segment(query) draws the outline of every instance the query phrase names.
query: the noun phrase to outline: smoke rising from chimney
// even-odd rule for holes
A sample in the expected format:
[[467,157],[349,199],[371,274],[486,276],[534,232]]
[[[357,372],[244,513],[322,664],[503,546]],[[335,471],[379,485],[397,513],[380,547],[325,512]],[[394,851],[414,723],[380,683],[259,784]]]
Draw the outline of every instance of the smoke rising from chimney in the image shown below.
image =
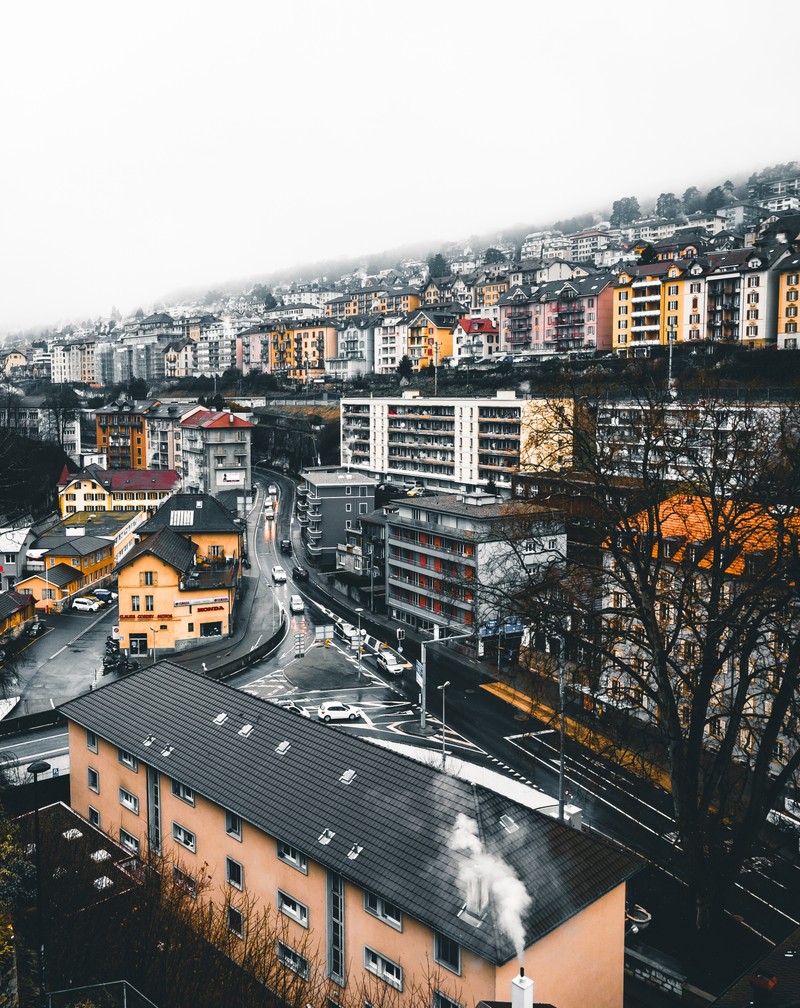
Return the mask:
[[490,896],[493,900],[498,926],[513,943],[518,957],[522,957],[525,945],[525,933],[522,918],[531,903],[531,897],[513,869],[498,857],[484,850],[475,820],[459,812],[449,843],[450,849],[465,855],[459,866],[458,882],[468,910],[477,916],[482,913]]

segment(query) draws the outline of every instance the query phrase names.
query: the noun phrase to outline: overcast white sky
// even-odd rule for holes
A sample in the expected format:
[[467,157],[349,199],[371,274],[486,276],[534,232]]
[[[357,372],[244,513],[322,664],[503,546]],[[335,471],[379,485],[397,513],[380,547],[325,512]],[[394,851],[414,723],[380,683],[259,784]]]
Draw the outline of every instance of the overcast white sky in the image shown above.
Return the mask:
[[580,0],[567,3],[406,0],[398,3],[217,0],[113,2],[6,3],[0,16],[3,154],[0,164],[0,331],[151,306],[161,295],[187,284],[209,287],[295,263],[344,254],[373,252],[408,242],[456,239],[494,228],[528,226],[599,208],[626,194],[643,199],[800,157],[791,111],[796,92],[796,62],[782,43],[800,28],[800,4],[707,0],[627,4]]

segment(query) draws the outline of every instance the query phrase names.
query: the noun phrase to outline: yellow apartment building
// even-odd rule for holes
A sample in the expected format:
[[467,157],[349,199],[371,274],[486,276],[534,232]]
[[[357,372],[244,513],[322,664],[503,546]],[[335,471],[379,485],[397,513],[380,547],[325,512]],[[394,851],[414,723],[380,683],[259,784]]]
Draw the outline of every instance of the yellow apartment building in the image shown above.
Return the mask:
[[178,473],[174,470],[105,469],[98,465],[89,465],[78,473],[69,473],[65,468],[58,482],[58,499],[59,511],[62,517],[80,512],[118,512],[138,510],[153,513],[161,503],[177,489],[179,481]]
[[172,498],[139,530],[141,538],[118,567],[120,645],[132,655],[156,654],[189,648],[210,637],[226,636],[231,633],[240,580],[243,551],[243,529],[216,499],[204,494],[181,494]]
[[443,311],[432,308],[420,309],[414,312],[408,322],[407,333],[407,352],[417,370],[431,366],[441,365],[444,359],[453,355],[453,336],[459,317],[456,313]]
[[779,349],[798,349],[798,328],[800,305],[800,255],[794,255],[782,261],[778,269],[777,314],[777,345]]
[[503,795],[373,744],[341,729],[316,722],[165,661],[68,702],[60,708],[69,724],[72,807],[145,862],[151,850],[164,856],[181,882],[199,895],[201,874],[210,887],[201,896],[223,907],[232,938],[247,937],[247,905],[272,912],[280,925],[274,955],[285,971],[309,983],[309,1001],[345,1004],[389,998],[398,1008],[432,1002],[439,1008],[469,1008],[481,1000],[504,1000],[521,965],[536,985],[537,1000],[566,1008],[620,1008],[623,997],[626,880],[638,870],[638,860],[611,843],[569,827]]

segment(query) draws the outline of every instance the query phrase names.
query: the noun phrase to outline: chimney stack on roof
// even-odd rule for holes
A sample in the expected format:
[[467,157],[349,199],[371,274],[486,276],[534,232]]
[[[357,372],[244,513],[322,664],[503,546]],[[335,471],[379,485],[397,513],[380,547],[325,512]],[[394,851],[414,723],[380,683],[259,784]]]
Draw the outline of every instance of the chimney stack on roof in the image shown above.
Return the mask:
[[532,1008],[533,1002],[534,982],[524,974],[524,968],[520,968],[520,972],[518,976],[514,977],[511,983],[512,991],[512,1008]]

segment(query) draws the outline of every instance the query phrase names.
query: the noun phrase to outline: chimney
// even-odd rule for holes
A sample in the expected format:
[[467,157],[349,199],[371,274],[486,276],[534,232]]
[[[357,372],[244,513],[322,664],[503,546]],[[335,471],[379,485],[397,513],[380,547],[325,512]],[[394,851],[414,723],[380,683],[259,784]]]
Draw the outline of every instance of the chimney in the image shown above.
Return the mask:
[[514,977],[511,983],[512,991],[512,1008],[532,1008],[533,1000],[534,982],[525,976],[524,972],[524,968],[520,968],[519,976]]

